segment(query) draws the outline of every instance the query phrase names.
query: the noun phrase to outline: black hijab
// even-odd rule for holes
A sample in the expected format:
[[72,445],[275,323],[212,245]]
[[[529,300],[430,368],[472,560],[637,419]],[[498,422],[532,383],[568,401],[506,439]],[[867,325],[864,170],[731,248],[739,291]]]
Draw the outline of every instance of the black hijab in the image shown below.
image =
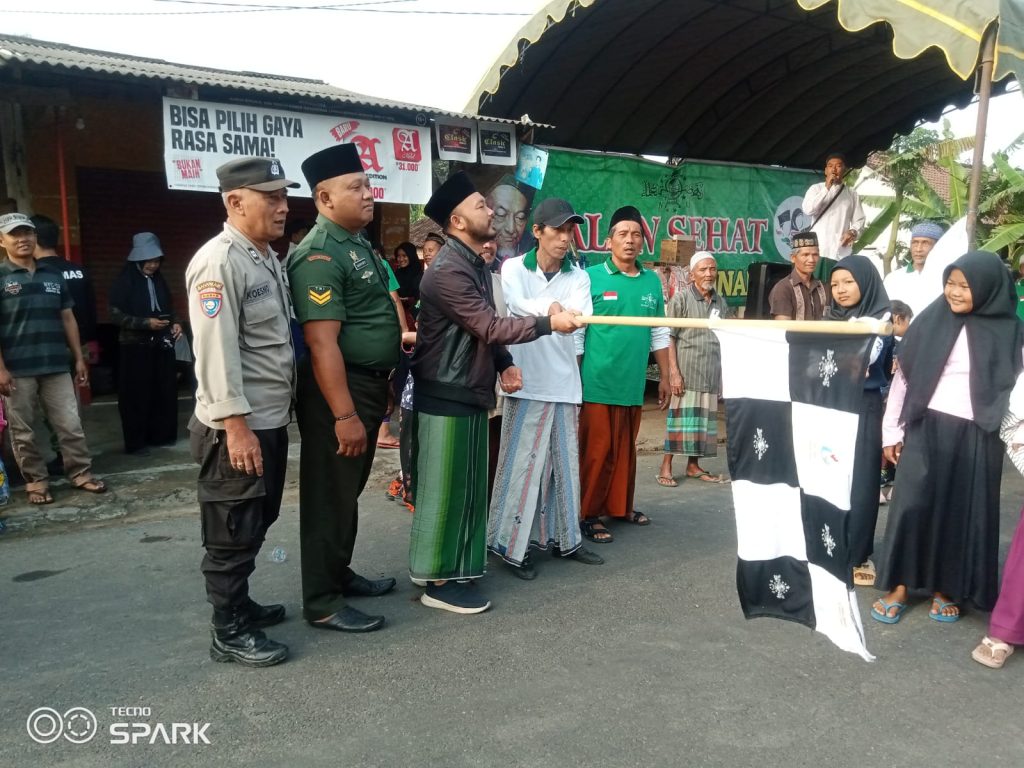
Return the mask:
[[955,268],[962,272],[971,290],[974,305],[970,313],[958,314],[952,311],[944,296],[937,298],[914,319],[901,345],[899,356],[900,368],[909,385],[902,412],[902,420],[909,424],[924,415],[948,358],[961,329],[966,329],[970,362],[970,392],[975,424],[985,431],[993,432],[998,429],[1006,410],[1010,393],[1022,368],[1021,352],[1024,333],[1015,312],[1016,298],[1010,273],[996,254],[985,251],[972,251],[962,256],[944,270],[943,286]]
[[404,252],[408,258],[408,266],[394,269],[395,276],[399,284],[398,294],[402,298],[411,298],[418,299],[420,282],[423,275],[423,265],[418,256],[416,247],[410,242],[402,242],[394,250]]
[[[154,317],[173,314],[171,298],[167,283],[159,270],[149,279],[141,271],[142,262],[127,262],[111,288],[109,295],[109,303],[120,310],[126,315],[136,317]],[[152,280],[160,310],[155,312],[151,306],[149,290],[147,283],[148,279]]]
[[869,259],[860,255],[850,255],[838,262],[833,270],[833,275],[836,271],[843,270],[849,271],[860,289],[861,297],[857,305],[850,307],[841,307],[833,297],[830,308],[829,320],[847,320],[860,317],[871,317],[881,320],[891,311],[891,303],[878,271]]

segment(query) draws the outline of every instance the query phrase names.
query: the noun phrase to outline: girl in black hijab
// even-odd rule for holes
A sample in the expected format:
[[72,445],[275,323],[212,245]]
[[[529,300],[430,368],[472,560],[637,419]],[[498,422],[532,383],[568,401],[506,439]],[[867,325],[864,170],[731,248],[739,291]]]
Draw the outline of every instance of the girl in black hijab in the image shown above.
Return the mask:
[[[876,336],[872,344],[863,395],[860,405],[848,520],[848,538],[852,563],[860,564],[853,568],[854,585],[871,586],[875,581],[875,567],[871,560],[879,503],[879,484],[882,453],[882,388],[888,384],[888,365],[886,361],[891,359],[893,336]],[[890,301],[874,263],[863,256],[851,254],[838,262],[830,276],[832,300],[828,320],[853,320],[865,317],[888,321],[890,315]]]
[[410,242],[402,242],[394,250],[394,272],[399,285],[398,294],[406,311],[409,330],[414,330],[415,307],[419,300],[419,288],[424,270],[423,265],[418,256],[416,247]]
[[144,232],[134,235],[132,251],[109,293],[111,318],[119,327],[118,402],[126,454],[148,455],[148,446],[173,445],[177,437],[177,382],[175,342],[183,330],[175,319],[169,287],[159,270],[164,256],[159,240],[153,233]]
[[885,536],[886,552],[878,582],[889,592],[873,604],[872,617],[890,625],[902,617],[910,589],[928,590],[933,596],[928,617],[943,624],[959,620],[961,603],[969,602],[981,610],[992,610],[998,590],[997,565],[999,530],[999,499],[1003,453],[998,431],[1012,388],[1022,368],[1022,327],[1015,313],[1015,296],[1009,272],[996,254],[977,250],[963,255],[944,271],[944,294],[915,318],[904,338],[884,422],[886,457],[900,464]]

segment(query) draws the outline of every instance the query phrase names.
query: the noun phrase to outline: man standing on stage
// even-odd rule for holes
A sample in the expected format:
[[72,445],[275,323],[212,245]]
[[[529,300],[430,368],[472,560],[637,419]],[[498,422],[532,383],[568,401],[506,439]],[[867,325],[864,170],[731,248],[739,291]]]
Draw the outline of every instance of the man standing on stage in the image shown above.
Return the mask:
[[565,311],[528,317],[497,317],[487,260],[481,255],[486,243],[494,238],[493,212],[464,172],[455,173],[438,189],[425,206],[425,213],[442,226],[448,239],[422,280],[417,344],[412,363],[414,390],[413,502],[415,509],[410,546],[410,574],[414,581],[427,587],[420,601],[427,606],[464,614],[481,613],[491,602],[463,581],[482,577],[486,558],[487,494],[487,411],[495,406],[495,376],[509,395],[523,387],[523,377],[504,345],[532,341],[553,331],[568,333],[579,327],[572,312]]
[[[670,352],[670,335],[667,327],[645,327],[592,324],[586,330],[582,366],[583,400],[579,424],[582,534],[597,543],[610,543],[614,538],[599,518],[603,515],[638,525],[650,525],[650,518],[633,508],[636,468],[636,439],[640,425],[649,350],[653,352],[660,371],[659,406],[663,411],[669,404],[670,394],[682,394],[682,380]],[[628,205],[613,213],[607,243],[612,255],[605,263],[588,268],[594,315],[664,317],[664,303],[661,282],[656,273],[637,262],[643,248],[643,220],[637,208]]]
[[346,632],[369,632],[383,627],[385,617],[368,615],[347,604],[346,598],[380,596],[395,588],[395,578],[369,580],[350,569],[357,531],[358,499],[368,479],[374,457],[377,434],[386,409],[389,380],[399,361],[400,329],[395,306],[388,289],[388,273],[360,231],[373,220],[373,195],[356,146],[345,142],[317,152],[304,161],[301,167],[319,212],[314,226],[293,253],[287,265],[296,317],[309,352],[299,363],[296,416],[302,439],[300,458],[300,533],[304,617],[313,628]]
[[[488,550],[503,558],[520,578],[531,580],[536,574],[528,549],[554,547],[554,553],[587,564],[601,564],[603,559],[583,548],[579,522],[579,456],[577,407],[583,398],[575,337],[555,334],[510,348],[516,366],[522,370],[523,388],[505,398],[499,458],[488,528]],[[591,315],[590,281],[586,273],[566,258],[575,225],[584,223],[566,200],[551,198],[540,203],[534,213],[533,233],[538,246],[523,256],[507,260],[502,266],[501,283],[508,314],[514,317],[556,314],[566,308]]]
[[[671,487],[678,485],[672,475],[672,458],[674,454],[687,455],[686,477],[719,484],[723,479],[708,472],[699,465],[699,458],[717,456],[718,396],[721,390],[721,359],[718,339],[712,330],[704,328],[679,328],[671,331],[675,343],[673,353],[683,380],[683,395],[672,395],[669,407],[664,456],[657,480],[660,485]],[[717,265],[713,254],[699,250],[690,260],[691,285],[678,290],[667,305],[667,317],[711,320],[728,317],[727,301],[716,291]]]
[[816,276],[826,282],[836,262],[852,253],[852,247],[865,225],[865,216],[857,193],[844,183],[847,168],[844,156],[839,153],[832,153],[826,158],[825,181],[811,186],[803,198],[802,211],[814,221],[809,228],[817,234],[821,259]]
[[827,303],[827,292],[822,282],[815,277],[815,271],[819,262],[818,236],[811,230],[792,235],[792,249],[790,257],[793,264],[793,269],[790,275],[775,285],[769,294],[769,306],[773,320],[822,320]]

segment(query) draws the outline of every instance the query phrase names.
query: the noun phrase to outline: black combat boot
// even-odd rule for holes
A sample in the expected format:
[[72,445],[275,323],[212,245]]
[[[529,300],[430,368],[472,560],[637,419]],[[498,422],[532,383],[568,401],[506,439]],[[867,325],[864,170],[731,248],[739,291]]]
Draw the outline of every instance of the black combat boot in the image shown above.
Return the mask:
[[246,607],[225,611],[215,610],[211,634],[212,640],[210,650],[211,659],[220,662],[236,662],[246,666],[257,667],[271,666],[282,662],[288,657],[288,649],[286,645],[268,639],[264,633],[250,624]]
[[286,610],[284,605],[278,604],[261,605],[248,598],[244,605],[244,609],[247,613],[250,626],[255,629],[260,629],[278,624],[284,621],[286,616]]

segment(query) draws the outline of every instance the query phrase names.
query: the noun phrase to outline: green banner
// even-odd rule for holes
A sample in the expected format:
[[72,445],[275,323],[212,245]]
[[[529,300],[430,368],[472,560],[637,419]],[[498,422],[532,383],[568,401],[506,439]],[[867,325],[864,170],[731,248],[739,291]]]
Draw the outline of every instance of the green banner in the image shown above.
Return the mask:
[[645,241],[643,260],[658,260],[662,241],[676,235],[694,236],[698,249],[714,252],[719,266],[718,290],[733,305],[743,305],[747,292],[747,267],[752,261],[788,261],[790,236],[810,226],[811,220],[801,212],[801,201],[808,187],[820,179],[817,173],[788,169],[686,161],[676,168],[637,158],[550,149],[542,188],[538,192],[533,204],[550,197],[566,198],[586,221],[577,228],[576,247],[591,265],[602,262],[609,256],[605,244],[610,216],[619,206],[635,205],[643,214]]

